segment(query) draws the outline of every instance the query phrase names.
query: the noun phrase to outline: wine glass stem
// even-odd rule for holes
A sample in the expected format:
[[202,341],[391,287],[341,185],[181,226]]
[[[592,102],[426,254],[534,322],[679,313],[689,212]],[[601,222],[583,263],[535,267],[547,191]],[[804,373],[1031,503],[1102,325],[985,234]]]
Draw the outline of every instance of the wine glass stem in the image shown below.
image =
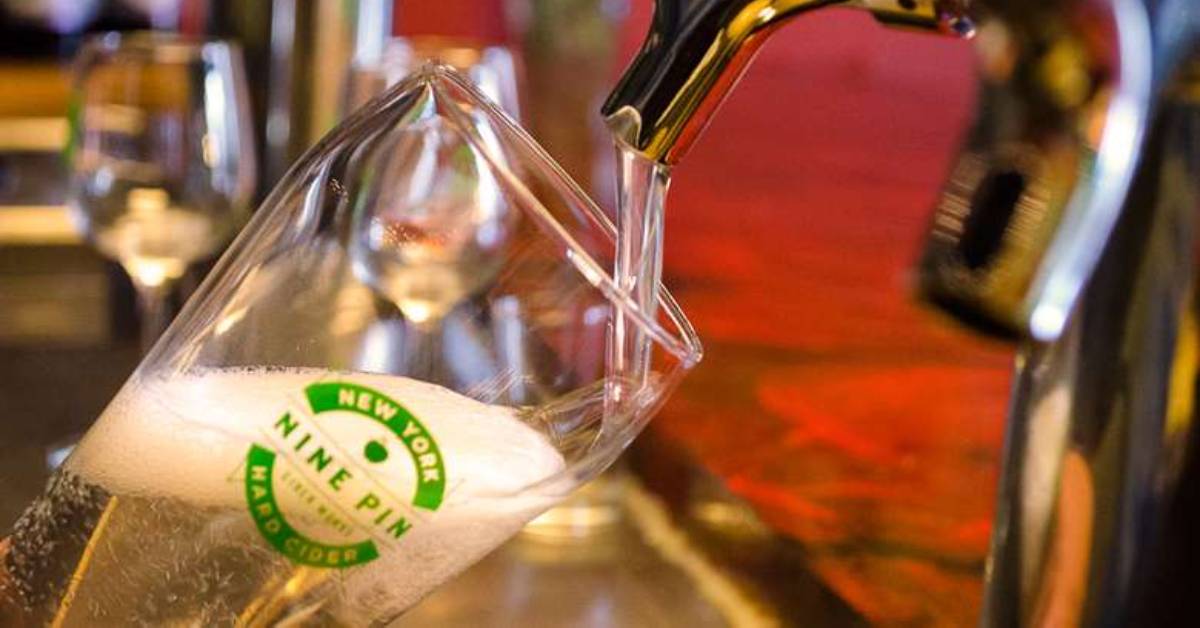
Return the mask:
[[140,341],[141,351],[143,355],[147,354],[171,321],[169,302],[173,281],[165,280],[152,284],[140,281],[134,277],[134,285],[140,310],[141,320]]
[[435,332],[439,321],[425,321],[414,324],[410,329],[410,348],[408,362],[410,373],[415,374],[432,379],[436,377],[435,370],[437,358],[434,343],[436,339]]

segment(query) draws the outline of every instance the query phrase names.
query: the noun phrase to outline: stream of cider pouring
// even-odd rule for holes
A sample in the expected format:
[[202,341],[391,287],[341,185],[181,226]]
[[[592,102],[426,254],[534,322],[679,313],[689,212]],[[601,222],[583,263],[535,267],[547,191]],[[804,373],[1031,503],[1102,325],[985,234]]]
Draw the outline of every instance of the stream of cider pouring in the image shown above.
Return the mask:
[[[616,145],[617,161],[616,258],[614,262],[614,279],[616,284],[649,319],[653,320],[656,315],[658,285],[661,279],[665,202],[670,180],[670,167],[648,159],[618,141]],[[630,321],[618,309],[615,319],[612,372],[638,385],[645,382],[649,371],[653,344],[641,328]]]

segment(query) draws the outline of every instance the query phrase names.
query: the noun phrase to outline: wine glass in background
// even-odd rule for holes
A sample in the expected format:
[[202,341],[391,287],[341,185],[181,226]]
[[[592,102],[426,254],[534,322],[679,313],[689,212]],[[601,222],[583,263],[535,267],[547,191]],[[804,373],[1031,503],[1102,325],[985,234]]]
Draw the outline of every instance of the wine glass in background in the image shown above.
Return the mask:
[[71,117],[71,135],[66,154],[72,170],[69,194],[71,210],[81,231],[101,253],[118,261],[128,272],[137,291],[142,319],[142,347],[147,352],[170,320],[167,301],[176,282],[191,264],[216,254],[247,219],[255,181],[255,164],[248,99],[240,51],[235,44],[160,33],[108,33],[91,38],[83,46],[76,61]]
[[[443,337],[455,331],[444,323],[453,308],[493,279],[497,266],[494,251],[506,245],[516,220],[483,158],[464,149],[461,138],[440,128],[445,119],[435,117],[428,124],[413,125],[393,137],[387,149],[397,157],[386,162],[400,169],[381,173],[391,182],[374,201],[386,209],[370,216],[370,222],[354,232],[364,240],[355,250],[355,267],[392,303],[398,307],[409,324],[403,332],[391,331],[413,369],[447,362],[439,354],[471,354],[461,346],[452,350],[443,345]],[[437,37],[392,38],[379,52],[361,51],[355,58],[343,96],[348,113],[430,63],[442,63],[459,71],[509,116],[518,118],[518,73],[513,52],[501,45],[480,46],[466,40]],[[483,141],[494,142],[496,138],[484,136]],[[459,339],[459,346],[470,340]]]

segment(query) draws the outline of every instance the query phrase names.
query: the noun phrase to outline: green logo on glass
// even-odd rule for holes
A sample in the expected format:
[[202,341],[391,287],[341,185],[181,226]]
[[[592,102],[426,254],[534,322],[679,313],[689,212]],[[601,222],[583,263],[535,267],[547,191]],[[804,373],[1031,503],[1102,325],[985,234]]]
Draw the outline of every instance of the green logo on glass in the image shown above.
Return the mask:
[[[438,510],[444,498],[446,479],[442,455],[432,435],[407,408],[377,390],[345,382],[312,383],[304,390],[305,403],[279,417],[263,434],[268,445],[252,444],[246,458],[244,482],[248,509],[260,533],[274,548],[295,563],[317,567],[344,568],[366,563],[378,557],[381,547],[397,543],[424,513]],[[410,472],[415,480],[405,481]]]

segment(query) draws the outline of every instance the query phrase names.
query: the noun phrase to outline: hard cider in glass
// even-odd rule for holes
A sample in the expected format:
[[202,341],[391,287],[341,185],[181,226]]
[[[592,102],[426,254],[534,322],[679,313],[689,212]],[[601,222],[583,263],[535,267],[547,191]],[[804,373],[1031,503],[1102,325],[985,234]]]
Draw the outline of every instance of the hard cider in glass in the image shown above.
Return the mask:
[[[529,137],[454,70],[429,65],[364,107],[327,136],[294,166],[12,532],[2,562],[4,625],[367,625],[387,622],[516,532],[521,526],[606,467],[640,430],[682,375],[701,358],[698,340],[672,298],[660,288],[654,318],[647,315],[611,282],[614,229],[604,215]],[[611,359],[616,324],[630,328],[653,345],[650,363],[629,374]]]

